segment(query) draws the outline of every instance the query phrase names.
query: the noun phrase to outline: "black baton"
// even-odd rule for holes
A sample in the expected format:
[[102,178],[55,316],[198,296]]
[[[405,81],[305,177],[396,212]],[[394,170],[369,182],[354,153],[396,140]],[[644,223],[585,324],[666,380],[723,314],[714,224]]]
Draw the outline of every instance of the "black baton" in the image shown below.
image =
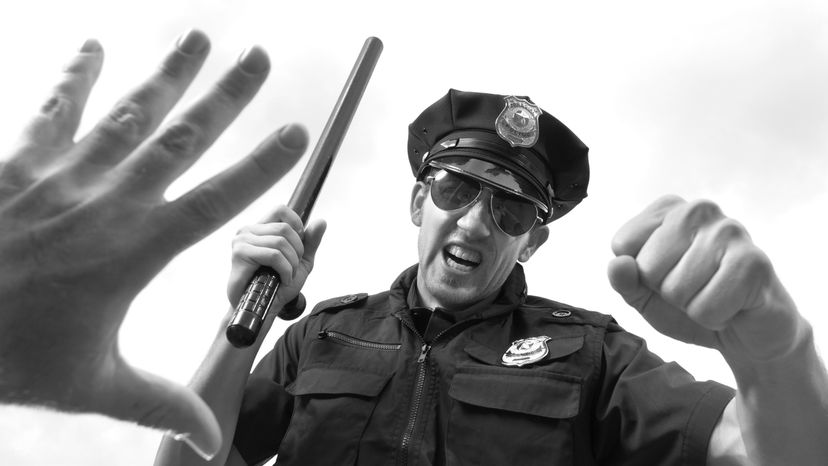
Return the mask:
[[[369,37],[365,42],[345,85],[288,204],[300,217],[303,223],[306,223],[319,192],[360,101],[382,50],[382,43],[377,37]],[[267,267],[260,267],[244,292],[226,330],[226,336],[229,342],[236,347],[246,347],[251,345],[256,339],[278,290],[280,280],[274,269]],[[301,294],[280,310],[277,316],[286,320],[292,320],[301,315],[305,306],[304,299]]]

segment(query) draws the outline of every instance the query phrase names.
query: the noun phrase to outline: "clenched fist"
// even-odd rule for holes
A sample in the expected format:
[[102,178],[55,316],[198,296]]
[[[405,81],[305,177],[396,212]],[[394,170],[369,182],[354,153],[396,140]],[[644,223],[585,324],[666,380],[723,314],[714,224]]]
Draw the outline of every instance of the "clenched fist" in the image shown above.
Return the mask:
[[726,357],[741,361],[766,361],[786,354],[805,337],[807,325],[777,277],[768,258],[752,241],[744,227],[736,221],[725,216],[717,205],[708,201],[688,202],[676,196],[667,196],[657,200],[619,229],[612,241],[612,249],[616,256],[609,264],[608,273],[612,287],[655,328],[663,334],[682,341],[717,349]]

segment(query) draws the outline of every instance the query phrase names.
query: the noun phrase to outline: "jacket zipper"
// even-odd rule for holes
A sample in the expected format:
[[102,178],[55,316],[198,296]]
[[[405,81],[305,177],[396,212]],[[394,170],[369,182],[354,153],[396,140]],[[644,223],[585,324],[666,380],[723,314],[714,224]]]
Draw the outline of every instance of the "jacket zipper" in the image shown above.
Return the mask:
[[423,343],[420,354],[417,360],[418,365],[416,379],[414,394],[412,399],[411,408],[407,425],[401,441],[402,457],[402,464],[406,466],[408,457],[408,452],[416,425],[425,386],[426,372],[426,360],[431,347],[430,345]]
[[401,464],[405,466],[408,462],[410,444],[415,430],[426,382],[427,369],[426,364],[428,356],[434,342],[438,341],[440,337],[451,328],[445,330],[436,335],[432,341],[432,345],[426,344],[424,339],[417,329],[403,319],[398,316],[401,322],[413,332],[423,344],[422,344],[419,355],[417,359],[417,368],[415,388],[411,403],[411,407],[407,425],[401,441],[402,459]]
[[323,330],[318,333],[317,338],[322,339],[330,338],[334,341],[355,347],[362,348],[386,351],[397,351],[401,349],[401,344],[396,344],[378,343],[360,339],[335,331]]
[[[429,353],[434,343],[438,341],[443,335],[453,330],[458,325],[453,325],[443,330],[434,337],[431,344],[425,343],[424,337],[419,333],[415,327],[399,316],[396,317],[417,336],[419,340],[423,343],[417,361],[418,366],[417,369],[415,389],[411,404],[411,408],[407,425],[401,441],[402,455],[401,465],[407,465],[408,461],[410,444],[416,427],[416,422],[418,417],[426,380],[426,364]],[[474,319],[466,322],[473,322],[478,319]]]

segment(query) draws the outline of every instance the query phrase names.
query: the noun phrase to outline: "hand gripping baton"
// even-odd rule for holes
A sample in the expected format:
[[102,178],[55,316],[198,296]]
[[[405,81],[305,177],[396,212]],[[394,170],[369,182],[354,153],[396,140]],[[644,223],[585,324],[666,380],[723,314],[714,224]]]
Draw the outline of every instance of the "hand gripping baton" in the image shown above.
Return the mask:
[[[310,213],[327,174],[351,121],[371,76],[382,49],[382,43],[377,37],[369,37],[365,42],[346,83],[288,204],[300,217],[303,223],[307,222]],[[244,292],[226,330],[226,337],[231,344],[239,348],[250,346],[256,339],[278,290],[280,279],[274,270],[268,267],[260,267]],[[304,309],[304,299],[301,294],[277,313],[281,319],[292,320],[299,316]]]

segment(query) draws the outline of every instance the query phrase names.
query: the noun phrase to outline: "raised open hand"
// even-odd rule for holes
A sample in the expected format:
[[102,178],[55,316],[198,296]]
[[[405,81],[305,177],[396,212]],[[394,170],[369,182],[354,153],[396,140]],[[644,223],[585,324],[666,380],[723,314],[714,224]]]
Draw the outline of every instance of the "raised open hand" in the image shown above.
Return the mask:
[[289,125],[271,135],[247,157],[177,199],[167,202],[163,191],[210,146],[253,97],[269,73],[269,61],[262,48],[247,48],[237,63],[210,91],[159,131],[160,123],[186,90],[208,55],[209,41],[202,32],[191,31],[183,36],[152,77],[122,99],[88,134],[74,140],[84,106],[103,64],[103,51],[97,42],[90,39],[64,71],[63,79],[24,132],[19,145],[0,164],[0,364],[0,402],[38,404],[70,411],[95,412],[176,432],[207,456],[220,446],[220,430],[211,411],[193,391],[127,365],[118,353],[118,331],[133,298],[174,256],[220,226],[266,190],[295,164],[307,146],[307,132],[299,125]]

